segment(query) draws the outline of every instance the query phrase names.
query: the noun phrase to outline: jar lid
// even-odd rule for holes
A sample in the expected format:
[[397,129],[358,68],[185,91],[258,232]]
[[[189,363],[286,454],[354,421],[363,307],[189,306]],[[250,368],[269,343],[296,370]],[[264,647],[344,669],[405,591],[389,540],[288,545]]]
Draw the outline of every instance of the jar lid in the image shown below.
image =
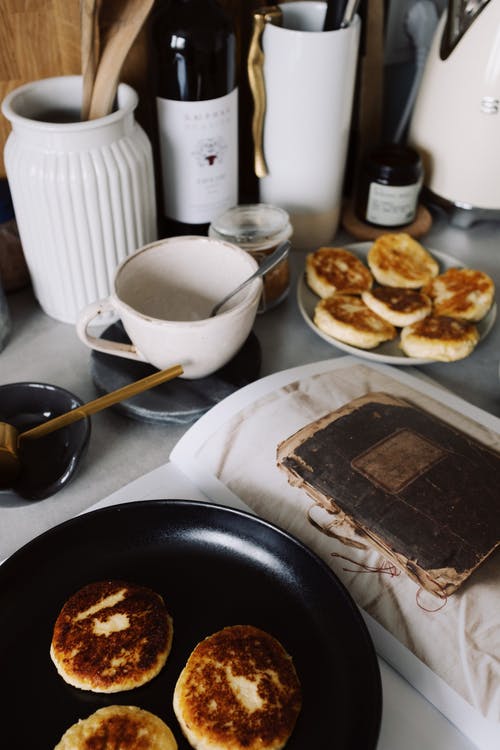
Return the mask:
[[243,204],[231,208],[211,223],[210,233],[244,247],[260,244],[269,240],[275,240],[285,230],[291,229],[288,212],[278,207],[267,204]]
[[365,159],[365,167],[372,174],[376,173],[377,176],[387,180],[402,180],[412,177],[418,178],[421,174],[422,168],[422,162],[419,153],[411,147],[395,144],[387,144],[380,147],[369,153]]

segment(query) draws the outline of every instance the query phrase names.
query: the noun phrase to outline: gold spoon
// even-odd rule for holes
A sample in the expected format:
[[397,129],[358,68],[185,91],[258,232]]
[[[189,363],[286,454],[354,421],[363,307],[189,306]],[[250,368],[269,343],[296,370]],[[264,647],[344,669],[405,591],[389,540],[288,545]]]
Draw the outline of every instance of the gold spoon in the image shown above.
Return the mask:
[[129,51],[143,26],[154,4],[154,0],[122,0],[120,9],[116,17],[112,21],[97,69],[93,89],[89,115],[89,119],[94,119],[108,115],[111,111],[115,97],[121,70]]
[[184,371],[180,364],[155,373],[116,390],[49,420],[21,433],[12,425],[6,422],[0,422],[0,489],[9,489],[20,471],[19,447],[22,440],[31,439],[42,437],[70,424],[100,411],[112,405],[181,375]]

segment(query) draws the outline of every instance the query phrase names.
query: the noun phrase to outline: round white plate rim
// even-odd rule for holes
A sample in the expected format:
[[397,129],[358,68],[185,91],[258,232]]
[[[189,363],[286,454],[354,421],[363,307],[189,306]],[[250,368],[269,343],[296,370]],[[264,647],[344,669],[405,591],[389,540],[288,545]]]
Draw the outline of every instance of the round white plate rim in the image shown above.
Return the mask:
[[[311,316],[306,308],[305,295],[309,294],[319,300],[319,298],[308,286],[303,272],[299,277],[297,288],[297,300],[300,311],[307,325],[320,337],[328,343],[341,350],[359,357],[381,363],[396,365],[411,366],[434,363],[439,360],[424,358],[412,358],[405,355],[380,354],[375,350],[364,350],[335,339],[322,331],[315,325]],[[481,342],[488,335],[496,319],[497,309],[495,301],[488,313],[478,324]],[[445,253],[428,248],[428,252],[439,261],[444,270],[453,267],[466,267],[464,263]],[[368,242],[351,243],[343,247],[347,249],[365,256],[372,243]]]

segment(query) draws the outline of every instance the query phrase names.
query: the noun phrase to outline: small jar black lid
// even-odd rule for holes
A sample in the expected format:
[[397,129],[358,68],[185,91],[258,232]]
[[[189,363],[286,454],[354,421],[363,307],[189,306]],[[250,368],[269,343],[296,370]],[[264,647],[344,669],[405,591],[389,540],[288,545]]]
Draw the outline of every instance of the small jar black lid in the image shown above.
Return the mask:
[[411,147],[398,144],[386,144],[375,149],[366,156],[364,162],[364,168],[371,176],[385,180],[389,182],[412,181],[416,182],[420,179],[422,172],[422,162],[419,153]]

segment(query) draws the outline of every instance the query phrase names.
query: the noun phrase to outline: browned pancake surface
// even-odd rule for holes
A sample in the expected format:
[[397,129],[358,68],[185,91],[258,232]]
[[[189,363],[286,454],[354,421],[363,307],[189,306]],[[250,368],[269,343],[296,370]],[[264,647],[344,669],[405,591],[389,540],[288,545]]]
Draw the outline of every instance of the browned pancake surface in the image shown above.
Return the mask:
[[384,321],[375,313],[368,308],[359,298],[346,295],[336,295],[319,303],[322,309],[338,321],[353,327],[358,331],[369,333],[381,331],[388,333],[388,337],[395,337],[395,332],[391,325]]
[[376,279],[381,285],[408,288],[420,288],[438,273],[439,268],[437,263],[423,246],[406,233],[389,233],[379,236],[369,250],[367,258],[369,267]]
[[426,287],[424,291],[433,299],[435,315],[455,317],[461,319],[476,321],[480,320],[489,310],[493,301],[495,287],[491,278],[483,272],[475,269],[465,268],[450,268],[444,273],[432,280]]
[[62,737],[55,750],[125,750],[177,750],[177,744],[169,727],[157,716],[147,711],[134,706],[121,706],[117,705],[102,708],[71,726]]
[[[359,294],[363,291],[371,288],[373,279],[369,269],[353,253],[343,248],[323,247],[308,255],[306,267],[309,284],[311,280],[311,274],[316,277],[317,281],[320,286],[329,288],[329,293],[339,292],[349,294]],[[319,296],[325,296],[326,292]]]
[[[253,626],[239,625],[225,628],[197,645],[190,657],[176,687],[176,713],[181,712],[181,725],[186,724],[192,734],[188,738],[193,746],[204,748],[215,747],[253,750],[282,747],[290,736],[301,707],[301,690],[292,660],[278,641],[269,634]],[[199,739],[199,743],[194,744],[193,739]]]
[[427,339],[450,343],[459,342],[466,338],[472,338],[476,339],[478,336],[476,327],[471,323],[447,317],[439,316],[429,316],[411,326],[412,333],[416,335]]
[[105,581],[88,584],[70,597],[63,607],[55,623],[51,647],[51,655],[61,676],[72,685],[100,692],[113,692],[132,688],[142,684],[157,674],[164,664],[170,650],[172,638],[172,622],[160,595],[148,588],[120,581]]
[[417,290],[391,287],[377,287],[370,292],[377,299],[392,310],[399,313],[411,313],[422,308],[427,302],[426,297]]

